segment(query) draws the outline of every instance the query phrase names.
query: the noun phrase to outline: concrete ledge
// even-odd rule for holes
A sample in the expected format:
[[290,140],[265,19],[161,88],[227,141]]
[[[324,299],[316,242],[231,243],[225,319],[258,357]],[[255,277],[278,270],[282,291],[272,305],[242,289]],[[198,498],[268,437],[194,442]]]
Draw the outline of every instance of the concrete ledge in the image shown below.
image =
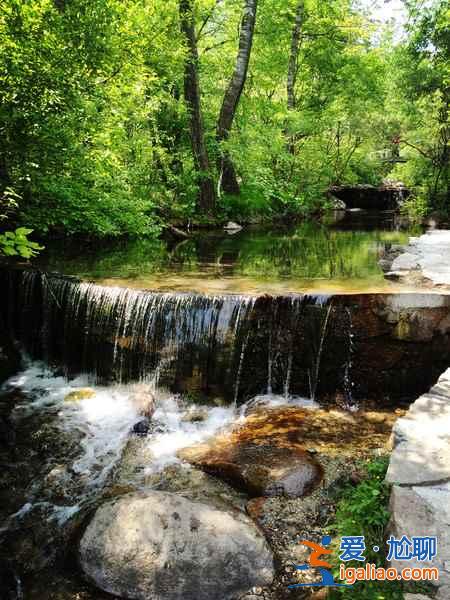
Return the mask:
[[[415,561],[392,561],[392,565],[398,569],[409,567],[437,567],[439,571],[436,599],[450,600],[450,368],[443,373],[436,385],[431,388],[430,392],[419,397],[411,406],[407,414],[396,422],[394,429],[394,447],[386,478],[388,482],[393,484],[390,503],[391,517],[390,532],[397,537],[405,536],[437,536],[437,555],[432,562],[422,563]],[[405,600],[427,600],[423,595],[405,594]]]

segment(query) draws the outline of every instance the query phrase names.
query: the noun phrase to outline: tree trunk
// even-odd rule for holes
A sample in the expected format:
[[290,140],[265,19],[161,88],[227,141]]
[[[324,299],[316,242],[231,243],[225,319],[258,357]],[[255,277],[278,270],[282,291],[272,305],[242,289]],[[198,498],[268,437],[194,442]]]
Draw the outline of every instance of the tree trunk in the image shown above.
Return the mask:
[[[288,110],[295,110],[296,104],[295,88],[297,79],[298,69],[298,61],[300,46],[300,38],[303,21],[304,11],[304,0],[299,0],[297,7],[295,20],[292,34],[287,77],[287,104]],[[295,154],[295,143],[296,139],[295,135],[288,134],[288,149],[291,154]]]
[[54,5],[56,9],[58,12],[63,13],[65,10],[65,0],[54,0]]
[[[239,47],[234,71],[224,96],[217,126],[217,140],[220,143],[228,139],[232,126],[239,101],[246,81],[253,40],[258,0],[244,0],[244,7],[240,30]],[[240,190],[235,171],[231,158],[227,152],[222,152],[219,166],[221,174],[221,185],[224,192],[235,194],[239,194]]]
[[0,193],[11,183],[5,157],[1,150],[0,151]]
[[195,164],[199,177],[199,208],[209,214],[213,212],[216,198],[214,182],[211,173],[209,159],[205,142],[198,71],[198,54],[191,0],[179,0],[179,7],[181,30],[186,39],[188,53],[185,61],[184,78],[184,97],[189,112],[191,141]]

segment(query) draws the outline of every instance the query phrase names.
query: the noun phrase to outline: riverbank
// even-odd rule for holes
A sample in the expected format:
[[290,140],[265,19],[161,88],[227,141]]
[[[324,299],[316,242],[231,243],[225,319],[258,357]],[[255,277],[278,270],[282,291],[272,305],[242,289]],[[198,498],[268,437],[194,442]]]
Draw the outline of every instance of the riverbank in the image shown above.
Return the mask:
[[387,249],[382,264],[383,268],[386,272],[385,277],[391,280],[397,281],[405,285],[415,285],[431,290],[450,290],[450,230],[435,229],[428,232],[418,237],[411,237],[408,244],[404,246],[395,246]]

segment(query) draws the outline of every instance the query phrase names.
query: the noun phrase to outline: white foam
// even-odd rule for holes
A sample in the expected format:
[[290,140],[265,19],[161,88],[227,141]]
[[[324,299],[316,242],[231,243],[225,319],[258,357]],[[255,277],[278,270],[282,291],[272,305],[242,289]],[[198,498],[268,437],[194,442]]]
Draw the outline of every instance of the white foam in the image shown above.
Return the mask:
[[[19,419],[35,414],[57,415],[56,425],[62,432],[80,434],[81,454],[69,465],[72,471],[85,478],[87,486],[101,484],[119,458],[127,440],[130,430],[139,417],[137,408],[131,398],[133,388],[129,386],[91,386],[88,376],[81,376],[69,381],[63,377],[57,375],[41,363],[33,362],[23,371],[6,382],[4,388],[17,388],[25,394],[25,398],[15,406],[12,418]],[[89,386],[95,393],[93,397],[72,401],[64,401],[68,394]]]
[[309,409],[317,409],[321,407],[314,399],[297,396],[289,396],[273,394],[263,394],[254,397],[241,407],[241,414],[244,414],[248,408],[254,407],[277,408],[285,406],[290,407],[295,407]]
[[154,460],[146,469],[146,474],[157,472],[168,465],[178,462],[176,454],[181,449],[202,441],[215,434],[221,429],[236,421],[235,411],[233,407],[222,408],[218,407],[206,409],[204,407],[190,406],[190,410],[206,410],[205,419],[198,422],[189,422],[183,421],[183,417],[186,413],[186,407],[179,399],[172,397],[158,403],[153,419],[161,424],[164,429],[161,433],[152,434],[149,438],[148,445]]
[[[69,435],[73,433],[82,434],[80,442],[81,452],[68,466],[71,471],[76,473],[84,488],[101,485],[120,458],[134,424],[141,418],[132,398],[135,388],[134,384],[104,386],[92,385],[87,376],[80,376],[69,381],[53,372],[42,363],[34,362],[5,384],[5,388],[16,388],[22,391],[26,397],[13,409],[16,420],[35,414],[50,414],[57,418],[55,425],[63,432]],[[145,472],[155,472],[174,462],[178,462],[176,455],[180,449],[201,441],[213,435],[220,429],[237,420],[233,406],[206,408],[185,403],[178,397],[158,391],[156,395],[156,409],[152,420],[158,423],[162,431],[149,435],[147,443],[154,460]],[[73,401],[65,401],[67,394],[87,387],[94,391],[95,396]],[[198,422],[190,422],[182,420],[188,409],[205,411],[205,420]]]
[[[120,459],[133,426],[140,418],[138,408],[133,401],[134,384],[104,386],[92,385],[87,376],[81,376],[69,381],[53,372],[41,363],[29,363],[27,368],[6,383],[6,387],[17,387],[27,396],[14,409],[15,418],[48,412],[56,418],[56,426],[65,434],[76,433],[80,440],[81,453],[67,467],[78,475],[80,486],[86,490],[102,485],[110,472]],[[157,426],[157,430],[149,435],[145,442],[154,460],[145,466],[145,474],[157,472],[168,465],[178,462],[177,452],[181,449],[200,442],[243,419],[246,408],[255,405],[271,408],[290,406],[312,409],[319,408],[318,404],[311,399],[270,394],[257,396],[237,411],[233,405],[226,407],[209,407],[192,405],[173,395],[156,390],[156,408],[152,420]],[[94,396],[74,401],[64,401],[67,394],[89,386],[94,392]],[[204,412],[204,419],[199,421],[184,419],[186,413],[193,410]]]

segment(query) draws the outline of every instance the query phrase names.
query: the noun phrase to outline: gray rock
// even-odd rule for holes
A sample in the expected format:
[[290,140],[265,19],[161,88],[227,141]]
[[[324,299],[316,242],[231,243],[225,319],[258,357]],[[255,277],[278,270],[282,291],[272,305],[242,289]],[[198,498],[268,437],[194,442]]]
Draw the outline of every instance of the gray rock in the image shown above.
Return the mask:
[[414,270],[418,268],[419,264],[417,255],[407,252],[405,252],[397,257],[393,262],[391,268],[392,271],[405,271]]
[[133,433],[143,436],[147,435],[150,429],[150,422],[148,418],[144,418],[138,422],[133,426]]
[[[394,484],[391,495],[391,516],[390,531],[397,537],[404,536],[437,536],[437,555],[432,562],[420,563],[416,561],[392,561],[392,565],[398,569],[409,567],[437,567],[439,571],[439,581],[431,583],[438,588],[435,598],[441,600],[450,600],[450,400],[450,368],[440,378],[437,384],[431,388],[430,392],[419,397],[411,406],[407,414],[396,422],[394,429],[394,447],[386,479]],[[425,596],[407,594],[405,598],[419,600]]]
[[398,569],[409,567],[437,567],[439,571],[439,581],[430,583],[439,587],[440,598],[450,598],[444,595],[450,583],[450,483],[431,486],[420,486],[410,487],[394,486],[391,495],[391,509],[392,519],[390,527],[391,533],[397,537],[405,536],[437,536],[437,556],[430,562],[422,563],[414,560],[408,561],[391,561],[392,566]]
[[238,232],[242,230],[243,228],[242,226],[232,221],[230,221],[224,226],[224,230],[231,234],[237,233]]
[[450,368],[440,378],[438,384],[412,404],[407,414],[396,422],[393,430],[394,442],[394,448],[387,474],[387,482],[405,485],[430,484],[450,478]]
[[439,588],[437,593],[434,597],[434,600],[450,600],[450,590],[446,585],[445,587],[441,587]]
[[270,585],[274,576],[273,557],[263,536],[248,517],[241,513],[220,510],[199,502],[193,502],[175,494],[154,491],[130,494],[102,505],[95,514],[80,542],[80,563],[86,575],[101,589],[124,598],[140,600],[207,600],[219,597],[223,600],[231,599],[248,592],[252,587]]
[[410,594],[408,593],[404,595],[404,600],[431,600],[429,597],[422,594]]

